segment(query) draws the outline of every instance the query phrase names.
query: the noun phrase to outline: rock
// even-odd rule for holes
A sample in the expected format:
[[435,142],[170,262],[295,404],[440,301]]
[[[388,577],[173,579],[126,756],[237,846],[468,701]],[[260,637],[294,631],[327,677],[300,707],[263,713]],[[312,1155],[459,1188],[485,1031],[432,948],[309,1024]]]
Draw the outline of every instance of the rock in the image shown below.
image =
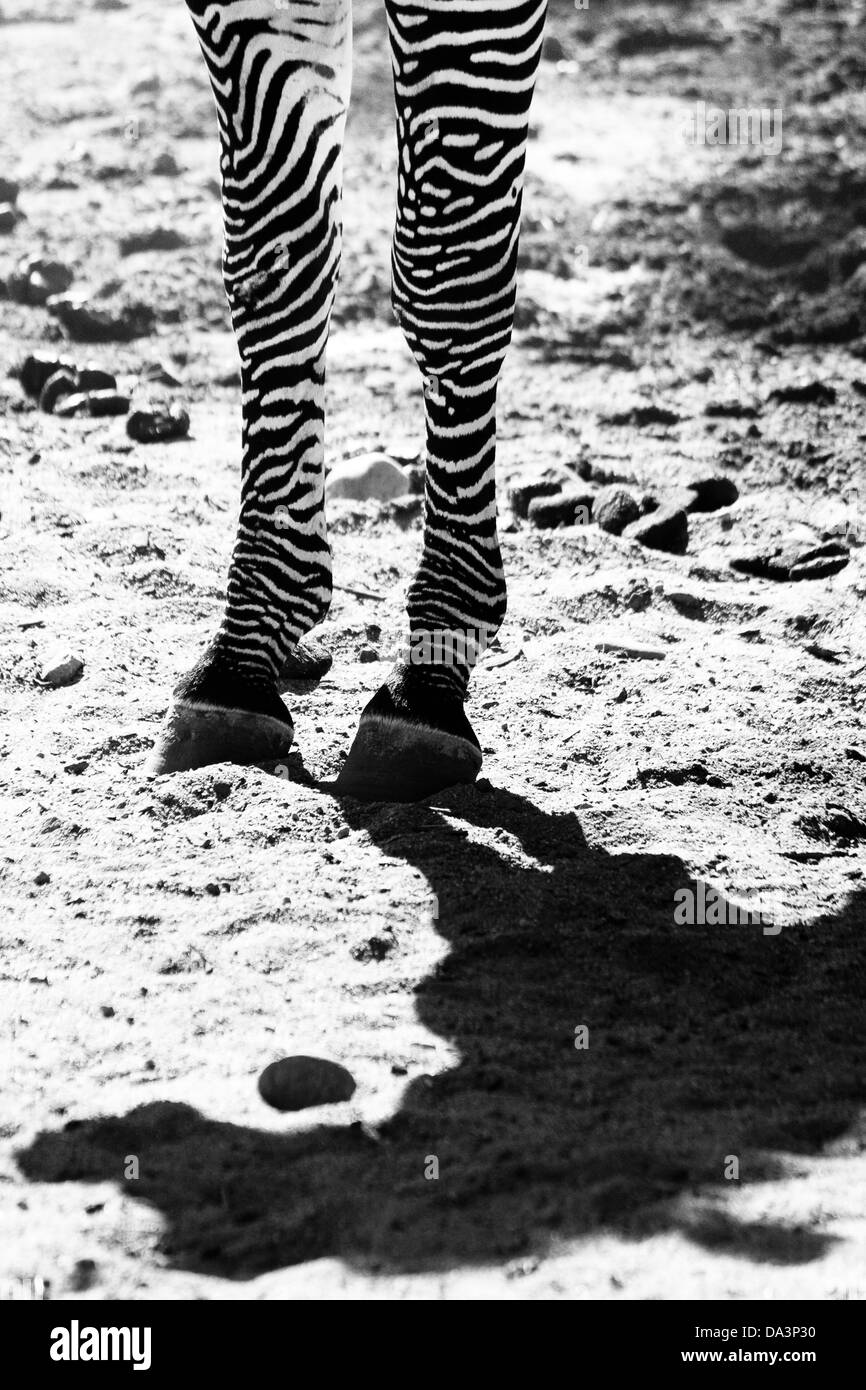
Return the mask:
[[148,229],[131,233],[121,238],[119,242],[120,256],[128,256],[142,252],[153,251],[163,252],[179,249],[188,245],[188,240],[174,227],[157,225]]
[[283,665],[279,681],[319,681],[330,670],[333,659],[331,653],[316,639],[306,636],[291,649]]
[[522,519],[528,517],[529,507],[534,499],[552,496],[562,491],[565,479],[539,478],[515,485],[510,488],[508,494],[509,504],[514,515]]
[[44,665],[40,673],[39,682],[44,685],[57,688],[71,684],[79,678],[84,669],[84,662],[77,656],[67,653],[57,653]]
[[7,282],[7,297],[26,305],[44,305],[51,296],[63,292],[69,288],[74,278],[74,272],[63,262],[35,257],[23,259]]
[[51,879],[49,874],[45,870],[40,870],[34,877],[33,882],[38,886],[43,886],[50,883]]
[[568,55],[559,38],[549,32],[543,39],[541,54],[542,59],[546,61],[555,62],[566,60]]
[[185,438],[189,431],[190,419],[186,410],[177,404],[158,406],[152,405],[136,409],[129,416],[126,427],[127,434],[136,441],[142,443],[167,441]]
[[5,204],[16,204],[20,190],[20,184],[16,181],[0,175],[0,203]]
[[410,495],[423,496],[425,492],[426,480],[426,469],[424,465],[406,465],[405,470],[407,477],[407,481],[408,491]]
[[43,386],[39,396],[39,408],[47,413],[53,413],[55,407],[62,399],[75,393],[77,388],[74,375],[66,369],[60,369],[51,375]]
[[711,401],[705,406],[704,413],[708,418],[737,418],[752,419],[757,418],[760,412],[757,406],[737,400]]
[[623,533],[624,537],[637,541],[646,547],[675,554],[684,554],[687,550],[689,534],[686,512],[679,508],[664,506],[630,524]]
[[685,485],[695,496],[696,501],[686,510],[706,512],[717,510],[731,505],[738,500],[739,490],[733,479],[721,473],[710,473],[690,478]]
[[118,383],[114,374],[92,364],[87,364],[77,371],[77,386],[80,391],[86,392],[115,391]]
[[0,234],[7,234],[11,232],[19,219],[19,215],[13,205],[9,203],[0,203]]
[[175,177],[181,173],[181,168],[173,153],[169,150],[163,150],[155,157],[151,165],[151,172],[155,175],[160,176]]
[[387,503],[384,512],[385,516],[396,523],[402,529],[407,529],[422,516],[424,508],[424,498],[418,495],[412,495],[404,497],[399,497]]
[[754,577],[772,579],[778,581],[796,581],[828,577],[842,570],[849,563],[850,555],[847,547],[838,542],[830,542],[810,549],[794,545],[781,545],[740,553],[729,560],[732,570]]
[[640,515],[640,508],[635,498],[628,490],[616,484],[606,486],[597,494],[593,509],[593,518],[603,530],[611,534],[620,535],[628,524],[638,519]]
[[768,399],[769,403],[780,404],[786,403],[799,404],[814,404],[822,407],[834,404],[838,396],[835,388],[828,384],[816,380],[807,383],[777,388],[770,392]]
[[703,618],[705,611],[704,600],[699,596],[686,591],[671,591],[666,594],[667,599],[678,611],[691,618]]
[[569,526],[589,523],[593,512],[594,494],[574,489],[561,491],[551,496],[533,498],[529,505],[528,520],[535,526],[541,529],[548,529],[560,526]]
[[356,500],[387,500],[406,495],[409,490],[406,470],[384,453],[368,453],[355,458],[343,460],[332,469],[327,478],[326,489],[329,497]]
[[642,643],[611,638],[595,643],[596,650],[623,655],[638,659],[649,660],[665,660],[665,652]]
[[102,306],[73,296],[51,296],[47,302],[48,309],[57,318],[73,340],[83,342],[127,342],[152,332],[156,318],[151,307],[139,301],[128,301]]
[[125,414],[129,411],[130,403],[129,397],[112,390],[94,390],[86,393],[87,401],[87,413],[94,417],[116,416]]
[[362,648],[358,654],[358,660],[362,663],[370,663],[378,661],[380,657],[378,652],[370,648]]
[[77,373],[77,368],[69,359],[33,354],[25,358],[19,373],[22,388],[29,396],[38,398],[47,380],[57,372],[63,370],[70,372],[74,377]]
[[679,423],[682,417],[672,410],[653,404],[635,406],[626,411],[603,417],[600,422],[605,425],[616,426],[632,426],[638,428],[643,428],[653,425],[670,426]]
[[295,1111],[319,1105],[337,1103],[349,1100],[356,1089],[355,1080],[347,1069],[337,1063],[323,1059],[300,1055],[285,1058],[272,1063],[264,1069],[259,1078],[258,1089],[263,1100],[272,1107],[282,1112]]

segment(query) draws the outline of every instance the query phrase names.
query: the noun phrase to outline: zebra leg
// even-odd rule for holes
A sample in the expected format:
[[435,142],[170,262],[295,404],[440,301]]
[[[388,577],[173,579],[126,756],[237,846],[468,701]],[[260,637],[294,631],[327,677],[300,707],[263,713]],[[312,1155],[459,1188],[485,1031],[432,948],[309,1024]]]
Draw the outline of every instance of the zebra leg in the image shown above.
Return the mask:
[[362,713],[358,733],[340,781],[351,794],[412,799],[457,782],[474,780],[481,765],[481,749],[462,707],[473,663],[500,626],[506,610],[506,589],[497,532],[495,469],[495,415],[498,378],[511,336],[515,303],[517,255],[529,112],[543,36],[547,0],[386,0],[394,71],[399,158],[397,212],[392,257],[392,305],[423,375],[427,433],[426,505],[423,556],[408,595],[409,651]]
[[324,359],[341,249],[342,146],[351,82],[351,0],[187,0],[213,87],[220,134],[224,224],[224,280],[241,361],[243,451],[240,512],[221,627],[199,661],[180,681],[148,769],[152,775],[225,760],[252,762],[282,756],[292,743],[293,723],[279,695],[279,680],[303,635],[327,614],[331,595],[331,558],[326,534],[323,503]]

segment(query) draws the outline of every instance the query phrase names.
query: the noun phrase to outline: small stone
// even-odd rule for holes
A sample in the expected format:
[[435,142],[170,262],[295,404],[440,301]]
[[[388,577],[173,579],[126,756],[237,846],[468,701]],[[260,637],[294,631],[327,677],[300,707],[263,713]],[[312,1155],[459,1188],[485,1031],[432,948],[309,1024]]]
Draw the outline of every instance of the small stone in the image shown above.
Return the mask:
[[100,1005],[100,1012],[104,1018],[111,1018],[115,1017],[115,1009],[109,1005]]
[[188,244],[187,239],[174,227],[158,225],[144,230],[130,233],[119,240],[119,248],[121,256],[128,256],[142,252],[153,251],[163,252],[183,248]]
[[220,886],[216,883],[210,882],[205,885],[205,893],[211,896],[219,896],[221,891]]
[[629,640],[613,638],[596,642],[596,649],[600,651],[625,655],[636,659],[651,660],[664,660],[666,655],[664,651],[649,646],[645,644]]
[[677,610],[690,617],[699,618],[704,617],[705,606],[702,598],[686,591],[672,591],[667,593],[668,600]]
[[48,309],[60,322],[75,342],[127,342],[152,332],[155,320],[154,312],[150,306],[140,302],[126,302],[107,305],[94,304],[76,296],[54,295],[47,302]]
[[84,662],[79,657],[64,652],[54,657],[43,666],[39,678],[41,684],[57,688],[68,685],[78,679],[84,670]]
[[689,535],[687,514],[679,508],[662,507],[630,524],[623,533],[626,538],[635,540],[646,547],[675,554],[684,554],[687,550]]
[[593,518],[603,530],[611,534],[621,535],[626,526],[640,517],[640,508],[634,496],[627,489],[615,484],[601,489],[596,498],[593,509]]
[[83,392],[115,391],[117,387],[117,381],[115,375],[111,372],[98,367],[94,364],[88,363],[77,371],[77,389]]
[[601,418],[604,425],[621,426],[629,425],[638,428],[644,428],[655,425],[664,426],[671,426],[680,422],[681,416],[670,409],[654,404],[640,404],[625,411]]
[[694,494],[696,499],[688,509],[693,512],[698,511],[705,512],[717,510],[731,505],[739,499],[739,489],[733,479],[723,474],[711,473],[690,478],[686,484],[687,489]]
[[370,648],[361,648],[358,654],[358,660],[362,663],[370,663],[378,661],[380,657],[378,652]]
[[548,33],[545,37],[542,44],[541,54],[542,60],[553,62],[557,62],[566,60],[567,54],[562,42],[555,35]]
[[86,1258],[77,1260],[69,1277],[68,1284],[70,1291],[77,1293],[83,1293],[91,1289],[98,1279],[98,1266],[93,1259]]
[[20,191],[20,186],[18,182],[4,176],[0,176],[0,203],[16,204]]
[[40,870],[34,877],[33,882],[38,886],[43,886],[50,883],[51,879],[49,874],[45,870]]
[[426,472],[424,465],[405,465],[405,470],[407,477],[407,486],[408,492],[412,495],[422,496],[425,492]]
[[40,354],[32,354],[25,358],[19,372],[22,388],[29,396],[38,398],[45,384],[51,376],[64,369],[75,376],[77,372],[75,364],[68,359],[44,356]]
[[409,490],[406,470],[394,460],[383,453],[369,453],[339,462],[329,473],[326,488],[329,497],[356,500],[389,500],[406,495]]
[[281,681],[319,681],[330,671],[333,659],[331,654],[320,641],[308,635],[299,641],[289,652],[285,660],[280,678]]
[[548,529],[560,526],[571,526],[579,524],[588,524],[593,514],[594,497],[592,493],[582,492],[575,489],[571,491],[561,491],[551,496],[536,497],[529,503],[528,518],[531,524],[541,529]]
[[337,1103],[349,1100],[356,1089],[355,1080],[346,1068],[329,1060],[300,1055],[275,1061],[265,1068],[259,1077],[258,1090],[263,1100],[273,1108],[283,1112],[295,1111],[320,1105]]
[[381,639],[381,628],[379,624],[373,623],[368,623],[365,628],[365,634],[369,642],[376,643]]
[[834,404],[837,398],[837,393],[834,387],[826,383],[817,380],[813,381],[774,389],[768,396],[769,402],[776,404],[813,404],[822,407]]
[[79,775],[86,771],[89,766],[89,760],[85,758],[73,761],[68,764],[64,765],[64,771],[71,775]]
[[524,519],[528,516],[529,506],[534,499],[552,496],[562,492],[564,484],[564,479],[541,478],[514,485],[509,489],[508,498],[511,509],[515,516]]
[[136,409],[129,416],[126,427],[127,434],[133,439],[141,443],[169,441],[186,437],[189,431],[190,419],[187,411],[178,405],[171,404],[164,406],[152,406]]
[[0,203],[0,234],[8,234],[13,230],[20,217],[11,203]]
[[35,257],[25,257],[19,264],[16,271],[7,282],[7,294],[16,302],[28,305],[44,305],[52,295],[64,292],[73,283],[74,273],[64,262]]
[[112,390],[95,390],[86,393],[87,399],[87,413],[94,417],[116,416],[125,414],[129,411],[130,403],[129,397]]
[[61,369],[48,378],[39,395],[39,408],[46,413],[53,413],[56,406],[62,399],[75,393],[77,389],[75,377],[66,369]]
[[151,165],[152,174],[159,176],[174,177],[180,174],[181,167],[171,150],[164,150],[155,157]]

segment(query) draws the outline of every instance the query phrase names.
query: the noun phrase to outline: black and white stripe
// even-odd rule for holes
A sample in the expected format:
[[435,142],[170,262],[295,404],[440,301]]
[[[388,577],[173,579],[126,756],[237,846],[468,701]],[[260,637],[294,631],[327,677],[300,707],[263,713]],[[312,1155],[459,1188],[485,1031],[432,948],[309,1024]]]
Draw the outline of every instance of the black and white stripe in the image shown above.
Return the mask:
[[[225,282],[242,362],[243,446],[241,508],[222,628],[207,654],[180,691],[188,698],[243,705],[245,686],[271,689],[291,646],[327,613],[332,584],[323,510],[324,357],[340,258],[342,147],[351,72],[351,0],[187,0],[212,82],[221,136]],[[529,109],[542,39],[547,0],[385,0],[394,68],[399,163],[392,294],[394,309],[425,379],[427,482],[423,558],[407,597],[411,635],[496,632],[505,612],[505,586],[497,534],[494,466],[496,388],[513,321],[517,248]],[[456,660],[432,661],[421,673],[430,685],[463,697],[470,668],[464,645]]]

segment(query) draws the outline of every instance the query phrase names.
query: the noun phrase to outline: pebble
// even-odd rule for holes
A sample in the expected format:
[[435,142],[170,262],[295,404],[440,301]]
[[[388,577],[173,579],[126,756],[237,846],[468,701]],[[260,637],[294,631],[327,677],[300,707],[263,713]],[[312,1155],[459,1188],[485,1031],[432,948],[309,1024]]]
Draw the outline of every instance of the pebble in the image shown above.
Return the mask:
[[754,577],[772,579],[778,581],[795,581],[824,578],[834,574],[846,567],[850,558],[849,549],[840,543],[830,542],[810,549],[793,545],[779,545],[766,549],[743,552],[730,558],[730,567],[736,571]]
[[814,404],[822,407],[834,404],[837,398],[837,393],[834,387],[826,383],[816,380],[810,382],[777,388],[770,392],[768,399],[769,403],[780,404],[788,403],[797,404]]
[[151,166],[151,170],[154,175],[174,177],[180,174],[181,168],[173,153],[169,150],[164,150],[155,157]]
[[593,518],[604,531],[615,535],[621,535],[626,526],[640,517],[640,507],[633,495],[626,489],[616,484],[603,487],[596,497],[593,512]]
[[28,305],[44,305],[50,296],[66,291],[73,282],[74,274],[70,267],[59,261],[36,257],[24,257],[7,283],[7,295],[16,302]]
[[515,516],[524,519],[528,516],[529,508],[532,501],[537,498],[550,497],[563,491],[564,479],[541,478],[514,485],[509,489],[508,498],[511,509]]
[[642,643],[620,639],[612,638],[600,641],[595,644],[596,650],[604,652],[617,653],[639,659],[650,660],[664,660],[666,655],[664,651],[654,648]]
[[120,238],[119,247],[121,257],[148,251],[169,251],[179,249],[188,245],[187,239],[175,228],[168,226],[155,226],[148,229],[134,232]]
[[0,203],[0,233],[7,234],[13,230],[18,220],[19,216],[14,206],[9,203]]
[[94,417],[114,416],[126,414],[129,410],[130,404],[130,398],[113,390],[92,390],[85,393],[87,402],[87,413]]
[[38,886],[43,886],[50,883],[51,879],[49,874],[45,870],[40,870],[34,877],[33,882]]
[[149,406],[136,409],[129,416],[126,427],[127,434],[139,443],[143,443],[174,440],[184,438],[188,435],[190,424],[189,414],[185,409],[175,404],[163,406]]
[[126,342],[148,334],[153,330],[155,319],[153,311],[149,306],[140,302],[126,302],[107,306],[97,305],[75,296],[56,295],[49,298],[47,305],[49,311],[57,318],[73,340],[83,342]]
[[282,679],[320,680],[330,669],[333,659],[331,653],[316,639],[306,635],[291,649],[285,660],[281,674]]
[[543,529],[587,523],[593,515],[594,494],[576,490],[563,490],[551,496],[536,497],[529,503],[528,520],[536,527]]
[[16,204],[20,189],[19,182],[0,175],[0,203]]
[[336,465],[329,473],[326,488],[329,497],[356,500],[387,500],[406,495],[409,490],[406,470],[394,460],[383,453],[369,453],[353,458],[344,460]]
[[42,668],[39,678],[40,683],[53,687],[61,687],[70,684],[80,676],[84,669],[84,662],[77,656],[67,653],[57,653]]
[[48,379],[58,371],[65,370],[75,375],[77,371],[75,364],[67,359],[51,357],[38,354],[31,354],[25,358],[20,370],[20,379],[23,390],[29,395],[37,398]]
[[332,1061],[308,1056],[300,1055],[281,1059],[268,1065],[259,1076],[258,1089],[263,1100],[273,1108],[283,1112],[299,1110],[320,1105],[337,1103],[350,1099],[356,1088],[355,1080],[346,1068]]
[[111,372],[98,367],[94,364],[89,363],[78,370],[76,377],[78,389],[84,392],[107,391],[115,391],[117,387],[117,381],[115,375]]
[[734,480],[726,475],[718,473],[710,473],[691,478],[685,483],[686,488],[695,495],[695,501],[686,510],[706,512],[717,510],[731,505],[739,499],[739,489]]
[[687,515],[682,509],[670,507],[661,507],[629,525],[623,533],[626,538],[636,540],[645,547],[677,554],[684,554],[687,550],[689,535]]
[[46,413],[53,413],[55,407],[62,399],[75,393],[77,389],[75,377],[72,373],[65,369],[61,369],[51,375],[45,383],[39,395],[39,408]]
[[358,658],[361,663],[371,663],[380,660],[379,653],[371,648],[361,648],[358,654]]

